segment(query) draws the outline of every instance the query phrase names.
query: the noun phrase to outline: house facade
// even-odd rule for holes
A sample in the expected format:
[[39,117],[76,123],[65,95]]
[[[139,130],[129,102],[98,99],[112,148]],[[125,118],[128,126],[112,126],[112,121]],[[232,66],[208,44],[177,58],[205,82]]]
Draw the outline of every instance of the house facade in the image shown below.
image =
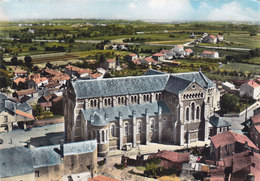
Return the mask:
[[213,115],[214,111],[219,109],[219,103],[220,95],[213,82],[209,79],[201,72],[196,72],[176,74],[167,74],[159,71],[149,70],[145,75],[133,77],[113,78],[97,80],[80,80],[72,82],[67,81],[67,89],[64,94],[65,108],[65,126],[66,142],[72,142],[92,139],[96,139],[98,143],[98,151],[99,155],[104,156],[111,150],[121,149],[127,145],[135,147],[141,144],[148,144],[151,142],[182,145],[200,140],[208,140],[208,136],[209,118]]
[[214,59],[219,58],[219,53],[218,52],[210,51],[204,51],[201,53],[201,57],[204,58],[209,58]]
[[235,133],[231,131],[227,131],[220,133],[210,138],[211,140],[210,154],[212,159],[215,160],[219,160],[224,158],[228,156],[231,156],[235,153],[240,153],[250,148],[258,150],[258,149],[256,146],[247,136]]
[[247,96],[252,98],[256,100],[258,100],[260,97],[260,86],[256,81],[252,80],[249,81],[245,83],[240,86],[240,90],[239,93],[241,97],[243,96]]
[[5,95],[1,93],[0,94],[0,133],[3,132],[10,131],[15,127],[21,127],[25,129],[27,128],[27,126],[31,125],[34,119],[33,115],[32,114],[32,109],[30,105],[26,102],[22,103],[16,103],[14,100],[10,99]]
[[14,147],[5,149],[0,149],[0,153],[1,157],[0,164],[3,166],[0,170],[0,181],[22,181],[36,181],[59,180],[63,180],[64,175],[68,175],[82,173],[88,173],[89,178],[84,178],[86,179],[90,178],[96,175],[97,171],[97,145],[95,140],[91,140],[87,141],[81,142],[56,145],[45,146],[33,148],[18,147]]
[[260,114],[256,115],[250,118],[251,122],[250,120],[250,127],[249,132],[250,138],[255,145],[259,148],[260,146],[260,115],[258,115]]

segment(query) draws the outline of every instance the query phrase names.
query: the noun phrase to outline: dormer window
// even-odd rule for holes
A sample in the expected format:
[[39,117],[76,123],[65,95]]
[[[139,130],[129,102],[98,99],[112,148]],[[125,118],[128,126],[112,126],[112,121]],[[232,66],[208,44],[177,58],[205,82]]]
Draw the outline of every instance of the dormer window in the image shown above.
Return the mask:
[[195,89],[196,87],[196,85],[192,85],[192,89]]

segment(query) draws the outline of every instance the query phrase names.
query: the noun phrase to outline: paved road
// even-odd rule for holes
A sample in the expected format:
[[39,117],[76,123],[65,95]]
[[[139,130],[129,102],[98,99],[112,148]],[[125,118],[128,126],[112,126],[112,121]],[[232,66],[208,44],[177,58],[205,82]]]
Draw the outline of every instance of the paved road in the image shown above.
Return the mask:
[[39,127],[35,127],[33,128],[29,131],[21,130],[21,129],[10,131],[11,132],[0,133],[0,139],[4,140],[3,141],[3,144],[0,144],[0,149],[18,146],[24,146],[26,145],[26,141],[30,140],[31,142],[31,147],[35,147],[47,145],[59,144],[60,139],[63,139],[64,135],[64,123],[59,123],[61,124],[46,125],[48,126]]

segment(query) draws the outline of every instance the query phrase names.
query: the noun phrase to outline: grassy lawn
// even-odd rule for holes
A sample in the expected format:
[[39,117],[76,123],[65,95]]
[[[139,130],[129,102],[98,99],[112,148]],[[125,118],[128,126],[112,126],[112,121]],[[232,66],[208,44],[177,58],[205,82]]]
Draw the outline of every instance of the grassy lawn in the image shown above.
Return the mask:
[[248,60],[244,60],[244,61],[254,64],[259,64],[260,66],[260,57],[254,57],[256,58],[252,58]]
[[233,51],[227,50],[221,50],[217,49],[219,50],[208,48],[194,47],[190,48],[196,53],[201,53],[206,50],[209,51],[216,51],[220,54],[220,58],[221,57],[229,55],[231,55],[244,54],[248,52],[246,51],[235,51],[231,50]]
[[232,63],[225,65],[222,67],[220,68],[223,70],[231,70],[242,71],[246,71],[253,72],[257,74],[260,74],[260,65],[256,65],[241,63]]
[[260,49],[260,37],[259,33],[257,36],[251,36],[248,34],[235,34],[233,33],[229,35],[227,34],[225,34],[224,37],[225,41],[235,42],[234,43],[234,45],[236,45],[240,47],[256,48],[259,47]]

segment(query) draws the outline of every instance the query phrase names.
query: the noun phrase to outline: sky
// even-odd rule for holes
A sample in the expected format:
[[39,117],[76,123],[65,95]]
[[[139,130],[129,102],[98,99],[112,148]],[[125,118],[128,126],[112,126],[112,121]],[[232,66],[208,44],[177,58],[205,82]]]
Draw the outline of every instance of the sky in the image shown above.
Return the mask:
[[239,21],[260,22],[260,0],[0,0],[0,21],[34,19],[78,18],[115,19],[144,20],[153,21]]

